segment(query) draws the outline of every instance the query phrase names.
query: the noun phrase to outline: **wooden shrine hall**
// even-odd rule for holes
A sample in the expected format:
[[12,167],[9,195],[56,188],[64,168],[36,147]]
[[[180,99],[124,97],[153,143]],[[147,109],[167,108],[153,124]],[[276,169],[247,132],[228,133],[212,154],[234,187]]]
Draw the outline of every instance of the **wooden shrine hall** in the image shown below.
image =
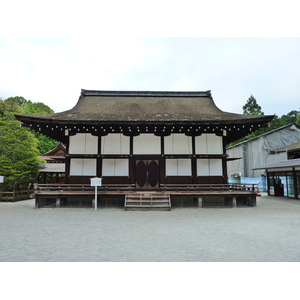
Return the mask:
[[222,111],[215,104],[210,91],[191,92],[115,91],[82,90],[78,102],[72,109],[58,113],[43,115],[16,115],[23,125],[57,140],[66,146],[65,173],[65,182],[61,184],[37,185],[36,192],[36,206],[93,206],[93,195],[89,180],[94,177],[102,178],[102,186],[98,188],[99,204],[104,207],[112,206],[129,208],[167,208],[185,206],[207,207],[214,206],[239,206],[248,205],[255,206],[256,201],[254,187],[234,186],[227,184],[227,165],[226,144],[238,139],[266,125],[274,116],[236,114]]

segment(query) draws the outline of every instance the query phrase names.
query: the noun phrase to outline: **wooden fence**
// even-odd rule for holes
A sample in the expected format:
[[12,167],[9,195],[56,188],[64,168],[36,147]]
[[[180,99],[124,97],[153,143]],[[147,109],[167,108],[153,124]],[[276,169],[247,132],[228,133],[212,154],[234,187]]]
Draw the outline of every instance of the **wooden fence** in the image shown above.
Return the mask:
[[0,202],[12,202],[34,198],[34,191],[32,190],[8,191],[1,191],[0,189]]

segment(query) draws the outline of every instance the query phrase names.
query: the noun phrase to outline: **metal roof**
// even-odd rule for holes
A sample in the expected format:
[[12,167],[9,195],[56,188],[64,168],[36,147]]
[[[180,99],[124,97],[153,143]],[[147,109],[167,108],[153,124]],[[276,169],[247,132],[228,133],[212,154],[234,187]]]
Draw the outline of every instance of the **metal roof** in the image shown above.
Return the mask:
[[271,165],[263,166],[264,167],[255,168],[252,170],[267,169],[265,170],[280,169],[288,169],[290,170],[295,167],[300,167],[300,159],[292,159],[290,160],[286,160],[282,161],[279,163]]
[[44,168],[40,168],[40,170],[39,171],[43,173],[65,173],[65,163],[47,163]]

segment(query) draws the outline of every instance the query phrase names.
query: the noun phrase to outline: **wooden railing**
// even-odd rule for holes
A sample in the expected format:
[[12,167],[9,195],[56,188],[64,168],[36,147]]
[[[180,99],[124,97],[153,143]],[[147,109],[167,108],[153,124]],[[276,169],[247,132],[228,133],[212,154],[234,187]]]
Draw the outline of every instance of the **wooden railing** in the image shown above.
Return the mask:
[[258,189],[256,184],[163,184],[165,185],[161,185],[161,190],[170,191],[200,191],[198,192],[205,191],[252,191],[256,192]]
[[33,194],[33,190],[25,190],[15,191],[17,190],[11,191],[1,191],[0,189],[0,202],[13,202],[23,200],[30,199],[32,194]]
[[[87,184],[36,184],[34,188],[35,192],[35,193],[46,192],[46,191],[51,192],[51,191],[56,192],[60,191],[79,192],[93,192],[95,189],[95,187]],[[134,184],[105,184],[101,186],[98,186],[98,191],[128,191],[132,190],[135,186]]]
[[[210,191],[219,192],[224,191],[228,192],[233,191],[251,191],[256,192],[258,189],[256,184],[161,184],[159,189],[156,190],[163,192],[164,191],[168,192],[173,191],[187,191],[191,192],[194,191],[204,192]],[[35,193],[50,192],[93,192],[96,188],[87,184],[35,184]],[[99,192],[108,191],[106,192],[112,191],[116,192],[117,191],[123,192],[130,191],[137,191],[134,184],[104,184],[98,187]],[[138,190],[141,191],[141,189]]]

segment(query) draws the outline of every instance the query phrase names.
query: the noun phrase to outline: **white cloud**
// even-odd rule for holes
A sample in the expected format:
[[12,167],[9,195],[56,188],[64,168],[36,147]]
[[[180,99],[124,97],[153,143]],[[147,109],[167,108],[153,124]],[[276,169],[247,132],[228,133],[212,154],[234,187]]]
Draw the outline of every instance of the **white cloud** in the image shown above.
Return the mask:
[[298,58],[300,51],[300,38],[278,38],[274,39],[262,38],[140,38],[106,38],[94,36],[82,38],[20,38],[12,39],[0,38],[0,97],[5,98],[19,95],[36,102],[44,102],[56,111],[60,111],[72,108],[77,102],[81,89],[122,90],[211,90],[217,106],[226,111],[241,113],[243,106],[251,94],[255,97],[265,113],[282,115],[299,108],[299,99],[298,80],[300,76],[300,62]]

